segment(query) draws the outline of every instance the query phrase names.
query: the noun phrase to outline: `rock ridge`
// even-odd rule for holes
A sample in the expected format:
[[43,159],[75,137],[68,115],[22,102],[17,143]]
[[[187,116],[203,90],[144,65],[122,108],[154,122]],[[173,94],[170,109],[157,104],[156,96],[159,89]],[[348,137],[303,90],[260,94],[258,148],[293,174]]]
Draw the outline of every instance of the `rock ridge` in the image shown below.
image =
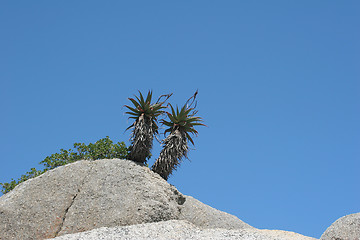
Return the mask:
[[[95,229],[121,229],[118,231],[137,231],[134,226],[140,227],[138,231],[144,231],[148,228],[153,229],[177,229],[182,226],[187,226],[193,237],[197,237],[196,232],[206,233],[219,230],[219,236],[231,235],[233,231],[241,231],[233,234],[239,237],[252,231],[257,237],[252,239],[289,239],[283,237],[290,232],[285,232],[278,238],[271,237],[275,231],[259,230],[242,221],[233,215],[215,209],[190,196],[183,195],[173,186],[168,183],[147,167],[128,160],[114,159],[106,159],[93,161],[80,161],[51,170],[42,175],[24,182],[20,184],[10,192],[0,197],[0,239],[44,239],[53,238],[85,232],[99,231]],[[299,239],[307,240],[312,238],[304,237]]]

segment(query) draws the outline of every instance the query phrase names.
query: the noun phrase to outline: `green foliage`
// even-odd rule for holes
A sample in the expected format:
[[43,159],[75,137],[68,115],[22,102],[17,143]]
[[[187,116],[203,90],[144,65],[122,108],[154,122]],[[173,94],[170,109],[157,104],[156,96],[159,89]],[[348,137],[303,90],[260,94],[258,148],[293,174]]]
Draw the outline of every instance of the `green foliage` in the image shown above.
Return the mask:
[[90,143],[89,145],[82,143],[75,143],[74,146],[75,152],[71,149],[68,150],[60,149],[60,153],[56,153],[49,156],[39,163],[42,164],[46,167],[45,168],[51,169],[70,163],[80,160],[93,160],[102,159],[123,158],[127,158],[128,150],[123,142],[119,142],[115,144],[107,137],[99,140],[94,144]]
[[128,154],[128,148],[126,147],[124,142],[119,142],[116,144],[113,143],[107,135],[107,137],[99,140],[93,144],[91,143],[87,145],[83,143],[74,143],[74,150],[70,149],[68,150],[60,149],[60,153],[56,153],[49,156],[39,163],[46,167],[42,170],[37,170],[33,168],[28,172],[20,177],[17,181],[13,179],[8,183],[0,183],[3,189],[1,190],[4,194],[10,191],[16,187],[20,183],[32,178],[39,176],[47,171],[63,165],[81,160],[113,159],[114,158],[126,159]]

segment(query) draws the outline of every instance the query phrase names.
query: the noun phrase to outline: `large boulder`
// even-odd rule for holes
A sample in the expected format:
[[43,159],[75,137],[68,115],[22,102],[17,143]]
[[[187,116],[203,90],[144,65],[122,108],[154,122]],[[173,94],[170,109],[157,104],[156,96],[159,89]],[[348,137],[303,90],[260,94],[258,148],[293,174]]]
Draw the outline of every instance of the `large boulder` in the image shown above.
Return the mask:
[[197,226],[210,228],[219,227],[231,229],[253,228],[232,215],[219,211],[208,206],[191,197],[184,196],[176,189],[146,167],[127,160],[113,159],[112,160],[80,161],[51,170],[40,176],[22,183],[13,190],[0,198],[0,239],[39,239],[52,238],[66,234],[86,231],[102,227],[112,227],[181,219],[186,220]]
[[329,227],[327,229],[323,234],[320,239],[321,240],[360,240],[360,213],[356,213],[348,215],[347,215],[338,219]]
[[170,239],[183,240],[193,239],[194,240],[256,240],[315,240],[314,238],[306,237],[297,233],[275,230],[258,230],[253,228],[235,229],[231,230],[220,228],[201,228],[184,220],[172,220],[168,221],[143,224],[110,228],[104,227],[81,233],[69,234],[54,238],[54,240],[96,240],[100,239],[105,240],[119,240],[123,239],[130,240],[166,240]]

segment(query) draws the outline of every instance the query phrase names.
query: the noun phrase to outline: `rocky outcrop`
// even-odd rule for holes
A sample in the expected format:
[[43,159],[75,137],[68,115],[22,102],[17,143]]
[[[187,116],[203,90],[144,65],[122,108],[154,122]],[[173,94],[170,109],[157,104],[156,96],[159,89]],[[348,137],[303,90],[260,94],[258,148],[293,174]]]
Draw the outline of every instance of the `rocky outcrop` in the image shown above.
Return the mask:
[[333,223],[323,234],[320,239],[321,240],[360,240],[360,213],[354,213],[356,214],[351,214],[340,218]]
[[186,220],[197,226],[206,228],[219,227],[231,229],[253,228],[232,215],[219,211],[208,206],[191,197],[187,197],[179,193],[176,189],[146,167],[127,160],[113,159],[111,160],[83,161],[77,162],[51,170],[40,176],[22,183],[13,190],[0,198],[0,239],[39,239],[52,238],[66,234],[86,231],[102,227],[112,227],[181,219]]
[[296,233],[274,230],[259,230],[245,223],[233,215],[215,209],[189,196],[182,195],[175,187],[169,184],[159,176],[146,167],[127,160],[113,159],[92,161],[80,161],[51,170],[40,176],[22,183],[13,190],[0,198],[0,240],[17,239],[45,239],[49,238],[64,239],[205,239],[243,239],[266,240],[308,240],[313,239]]
[[118,240],[122,239],[131,240],[170,240],[168,239],[177,240],[186,240],[190,239],[199,240],[249,240],[314,240],[313,238],[307,237],[296,233],[276,230],[259,230],[252,228],[248,228],[233,230],[218,228],[202,228],[183,220],[172,220],[164,222],[151,223],[136,225],[110,228],[104,227],[86,232],[66,235],[55,238],[54,240],[96,240],[100,239],[105,240]]
[[186,200],[182,207],[181,212],[179,219],[188,221],[192,223],[197,226],[204,228],[216,228],[233,229],[254,228],[240,220],[233,215],[220,211],[209,206],[190,196],[186,196]]

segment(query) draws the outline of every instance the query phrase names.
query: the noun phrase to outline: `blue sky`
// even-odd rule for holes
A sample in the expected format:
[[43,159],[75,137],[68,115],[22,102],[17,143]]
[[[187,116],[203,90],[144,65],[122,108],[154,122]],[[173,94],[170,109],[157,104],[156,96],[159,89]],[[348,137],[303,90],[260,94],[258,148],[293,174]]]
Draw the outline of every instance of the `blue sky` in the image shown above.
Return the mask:
[[[0,6],[0,108],[0,147],[1,157],[0,182],[7,182],[34,167],[47,156],[63,148],[68,149],[76,142],[90,143],[107,136],[116,141],[128,141],[130,132],[123,132],[130,123],[125,115],[123,105],[130,103],[127,99],[140,90],[144,92],[152,89],[156,95],[174,92],[171,103],[181,105],[199,88],[198,111],[208,127],[198,127],[199,135],[195,140],[195,149],[189,155],[191,161],[185,160],[178,171],[168,180],[184,194],[190,195],[211,206],[235,215],[251,225],[260,228],[287,230],[318,238],[333,221],[342,216],[360,211],[359,171],[360,143],[360,98],[360,31],[360,1],[206,1],[1,1]],[[150,166],[159,154],[161,148],[156,144]]]

